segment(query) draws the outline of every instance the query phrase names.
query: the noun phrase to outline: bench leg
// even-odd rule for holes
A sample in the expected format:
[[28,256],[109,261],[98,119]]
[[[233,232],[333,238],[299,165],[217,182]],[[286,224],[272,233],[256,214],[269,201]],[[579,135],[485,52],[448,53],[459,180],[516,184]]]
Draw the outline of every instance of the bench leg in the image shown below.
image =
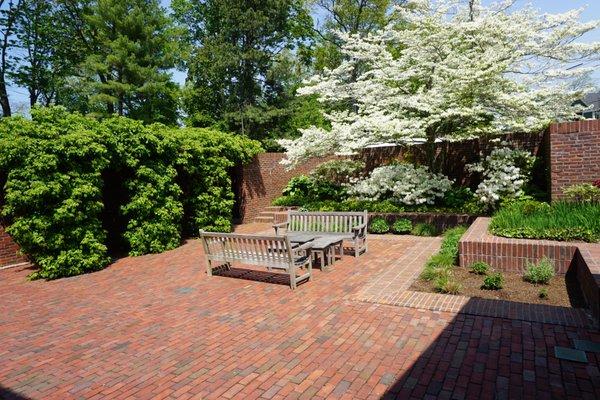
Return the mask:
[[212,268],[211,261],[209,260],[207,260],[207,276],[212,276]]
[[309,273],[308,281],[312,281],[312,257],[309,261],[308,266],[308,275]]

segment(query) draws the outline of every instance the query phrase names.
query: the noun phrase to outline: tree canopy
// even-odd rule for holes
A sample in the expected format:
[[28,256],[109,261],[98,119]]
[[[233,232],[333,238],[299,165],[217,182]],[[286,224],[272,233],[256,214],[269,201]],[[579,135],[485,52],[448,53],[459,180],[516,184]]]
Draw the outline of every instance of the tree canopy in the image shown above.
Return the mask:
[[287,150],[288,162],[292,164],[311,156],[321,156],[332,153],[351,154],[366,146],[381,143],[410,143],[423,140],[432,146],[438,140],[456,140],[509,131],[530,131],[541,128],[555,119],[576,117],[573,102],[582,91],[571,83],[591,70],[588,62],[600,59],[600,43],[585,44],[575,40],[599,26],[599,21],[579,23],[580,9],[557,15],[543,15],[528,7],[512,10],[510,1],[485,7],[478,0],[461,5],[449,0],[431,1],[412,1],[397,9],[397,18],[381,30],[364,35],[341,33],[343,61],[338,67],[312,76],[297,93],[304,95],[318,96],[319,101],[333,109],[326,116],[332,128],[314,127],[301,129],[302,135],[299,139],[280,141]]

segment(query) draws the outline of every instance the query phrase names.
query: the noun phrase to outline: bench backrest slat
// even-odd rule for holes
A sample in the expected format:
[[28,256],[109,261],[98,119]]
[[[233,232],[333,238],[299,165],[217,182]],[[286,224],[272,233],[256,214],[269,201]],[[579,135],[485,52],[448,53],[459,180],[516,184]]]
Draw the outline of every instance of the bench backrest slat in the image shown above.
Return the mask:
[[314,232],[347,233],[352,233],[353,228],[367,223],[368,217],[367,212],[310,212],[288,211],[288,232]]
[[216,260],[226,262],[231,262],[236,261],[244,263],[245,262],[252,264],[261,264],[266,266],[289,267],[293,265],[292,249],[288,238],[284,236],[273,236],[251,235],[232,234],[205,232],[200,232],[200,236],[207,256],[210,260]]

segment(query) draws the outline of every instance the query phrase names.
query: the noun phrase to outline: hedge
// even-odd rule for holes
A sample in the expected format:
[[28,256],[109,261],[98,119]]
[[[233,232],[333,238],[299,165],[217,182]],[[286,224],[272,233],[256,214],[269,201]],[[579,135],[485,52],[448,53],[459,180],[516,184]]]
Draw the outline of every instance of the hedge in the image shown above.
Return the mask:
[[233,198],[229,169],[238,164],[248,162],[261,150],[259,143],[242,136],[236,136],[208,129],[170,128],[160,124],[148,125],[120,116],[101,121],[67,112],[61,107],[32,109],[32,120],[15,117],[0,119],[0,178],[4,188],[3,215],[9,232],[22,249],[40,267],[31,277],[52,279],[101,269],[110,262],[106,238],[116,230],[130,255],[161,252],[179,246],[183,235],[196,233],[198,229],[227,231],[231,229]]

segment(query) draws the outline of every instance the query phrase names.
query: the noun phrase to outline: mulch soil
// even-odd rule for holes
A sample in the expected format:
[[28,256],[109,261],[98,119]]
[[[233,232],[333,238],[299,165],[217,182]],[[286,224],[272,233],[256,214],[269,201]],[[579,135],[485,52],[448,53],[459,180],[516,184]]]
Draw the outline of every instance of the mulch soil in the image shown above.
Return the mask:
[[[563,275],[557,275],[546,285],[537,285],[524,281],[521,274],[507,272],[503,273],[505,280],[503,290],[487,290],[481,289],[485,276],[470,272],[468,268],[456,266],[453,270],[454,277],[463,286],[459,294],[464,296],[504,300],[527,303],[543,304],[567,307],[582,308],[587,306],[575,279],[571,274]],[[433,293],[435,292],[434,283],[417,279],[411,286],[410,290]],[[542,288],[546,289],[548,297],[543,299],[538,296]]]

